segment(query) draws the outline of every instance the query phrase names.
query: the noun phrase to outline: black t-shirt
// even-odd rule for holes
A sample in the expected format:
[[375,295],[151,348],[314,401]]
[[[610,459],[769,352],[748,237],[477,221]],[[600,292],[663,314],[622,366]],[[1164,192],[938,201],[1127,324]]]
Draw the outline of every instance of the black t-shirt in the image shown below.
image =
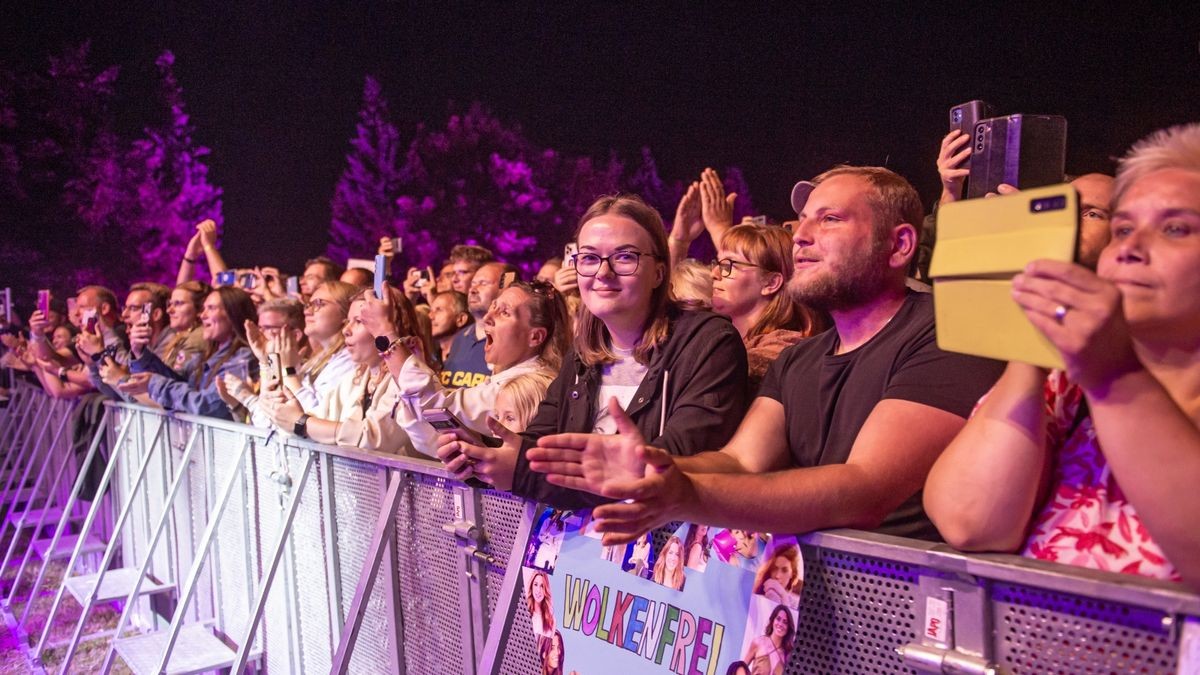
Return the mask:
[[[838,336],[834,328],[785,350],[768,370],[758,395],[775,399],[784,405],[788,446],[797,466],[804,467],[845,463],[861,427],[878,402],[884,399],[902,399],[945,410],[966,418],[977,401],[997,380],[1005,364],[997,361],[941,351],[936,344],[932,295],[910,291],[903,305],[890,322],[868,342],[850,353],[837,355]],[[924,514],[920,490],[886,518],[878,531],[890,534],[938,541],[937,531]],[[900,435],[907,430],[899,428],[894,431]]]

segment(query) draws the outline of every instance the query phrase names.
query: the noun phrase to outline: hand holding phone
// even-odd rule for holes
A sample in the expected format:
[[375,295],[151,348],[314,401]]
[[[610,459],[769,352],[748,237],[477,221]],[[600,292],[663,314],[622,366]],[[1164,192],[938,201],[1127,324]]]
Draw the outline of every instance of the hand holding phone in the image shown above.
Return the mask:
[[275,389],[280,385],[283,379],[282,361],[278,352],[268,352],[265,356],[265,360],[260,371],[262,390],[266,391]]
[[[451,412],[443,408],[429,408],[422,411],[422,418],[435,429],[443,433],[453,433],[465,442],[475,445],[485,445],[482,437],[470,430]],[[476,477],[471,476],[462,480],[469,486],[479,488],[491,488],[492,486]],[[463,453],[457,452],[442,458],[443,463],[450,463]],[[469,466],[474,464],[473,460],[468,460],[467,465]]]
[[47,289],[42,289],[37,292],[37,310],[42,313],[43,317],[48,317],[50,310],[50,291]]
[[374,273],[374,291],[376,299],[382,299],[384,292],[384,286],[387,276],[388,256],[379,253],[375,258]]
[[564,267],[575,268],[575,256],[578,252],[578,245],[574,242],[570,242],[564,247],[563,264]]

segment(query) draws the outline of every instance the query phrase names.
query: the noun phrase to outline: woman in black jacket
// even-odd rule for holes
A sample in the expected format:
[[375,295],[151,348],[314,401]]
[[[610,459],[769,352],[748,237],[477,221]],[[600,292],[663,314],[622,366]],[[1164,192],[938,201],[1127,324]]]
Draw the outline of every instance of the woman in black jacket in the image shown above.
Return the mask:
[[619,420],[609,410],[618,404],[649,443],[680,456],[720,447],[735,431],[748,406],[746,353],[738,332],[728,320],[705,311],[683,312],[672,302],[669,289],[670,265],[665,231],[659,214],[635,195],[601,197],[582,218],[576,236],[579,251],[574,257],[582,303],[577,321],[574,346],[529,427],[519,437],[494,424],[491,429],[504,441],[500,448],[483,447],[447,433],[440,437],[438,454],[449,468],[463,476],[474,475],[515,494],[563,508],[588,507],[604,500],[548,484],[543,474],[531,472],[524,454],[541,436],[568,432],[617,434]]

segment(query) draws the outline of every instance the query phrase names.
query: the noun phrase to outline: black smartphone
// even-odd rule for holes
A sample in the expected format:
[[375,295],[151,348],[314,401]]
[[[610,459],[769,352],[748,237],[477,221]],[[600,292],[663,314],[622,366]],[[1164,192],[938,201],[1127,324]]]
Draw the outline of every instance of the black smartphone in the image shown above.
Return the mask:
[[[497,447],[467,428],[452,412],[443,408],[429,408],[422,411],[422,418],[438,431],[450,432],[456,429],[464,431],[470,437],[468,442]],[[477,488],[491,489],[493,486],[475,477],[468,477],[462,481],[469,486]],[[447,458],[452,461],[457,455]]]

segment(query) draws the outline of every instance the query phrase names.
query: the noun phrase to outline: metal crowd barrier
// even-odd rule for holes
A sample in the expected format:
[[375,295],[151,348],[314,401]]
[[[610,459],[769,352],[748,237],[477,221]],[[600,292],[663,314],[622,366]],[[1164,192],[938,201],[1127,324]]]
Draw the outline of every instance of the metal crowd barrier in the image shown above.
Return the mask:
[[[39,390],[24,385],[0,417],[0,443],[11,480],[0,486],[10,514],[38,493],[43,503],[60,509],[54,536],[74,536],[65,583],[59,585],[49,622],[68,593],[85,607],[59,668],[68,671],[90,607],[106,602],[121,602],[119,637],[111,640],[105,672],[118,655],[136,673],[255,669],[272,673],[494,673],[535,675],[541,671],[526,610],[521,605],[520,561],[536,507],[501,492],[472,489],[454,480],[435,462],[322,446],[232,423],[109,402],[103,431],[110,449],[105,473],[111,497],[82,510],[76,498],[84,471],[69,454],[47,463],[34,460],[63,454],[39,427],[66,417]],[[1021,673],[1182,672],[1200,665],[1187,659],[1189,631],[1199,634],[1200,598],[1173,584],[1003,556],[965,555],[939,545],[841,529],[802,537],[805,577],[797,637],[786,673]],[[18,496],[31,474],[59,474],[60,479]],[[31,637],[35,667],[47,648],[46,630]],[[80,530],[103,543],[88,545]]]

